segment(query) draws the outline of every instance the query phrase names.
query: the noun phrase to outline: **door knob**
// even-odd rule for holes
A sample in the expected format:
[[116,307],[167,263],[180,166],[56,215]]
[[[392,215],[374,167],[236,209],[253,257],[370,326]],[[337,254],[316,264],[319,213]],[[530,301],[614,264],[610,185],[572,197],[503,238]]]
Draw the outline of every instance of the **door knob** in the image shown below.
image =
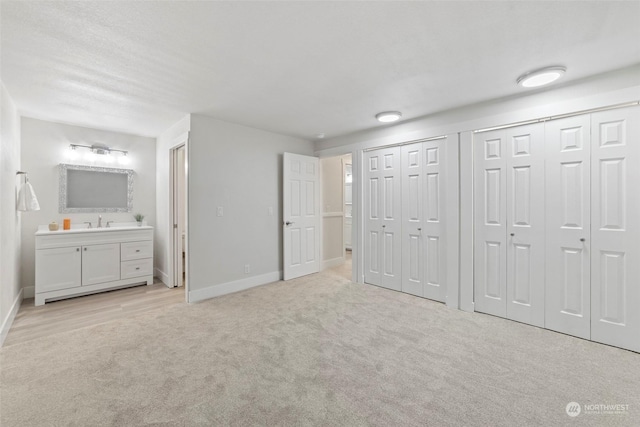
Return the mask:
[[287,221],[286,220],[285,225],[289,226],[290,225],[295,223],[293,222]]

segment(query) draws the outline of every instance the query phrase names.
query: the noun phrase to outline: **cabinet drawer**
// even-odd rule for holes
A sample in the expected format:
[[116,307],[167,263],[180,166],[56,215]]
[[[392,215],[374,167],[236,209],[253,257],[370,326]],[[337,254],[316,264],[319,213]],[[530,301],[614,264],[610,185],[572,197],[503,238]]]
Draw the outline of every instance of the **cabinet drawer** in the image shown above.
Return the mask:
[[125,261],[139,259],[149,258],[153,257],[153,248],[152,241],[141,241],[137,242],[129,242],[121,244],[121,261]]
[[125,261],[121,262],[121,280],[137,277],[152,275],[153,265],[153,260],[150,258],[148,259]]

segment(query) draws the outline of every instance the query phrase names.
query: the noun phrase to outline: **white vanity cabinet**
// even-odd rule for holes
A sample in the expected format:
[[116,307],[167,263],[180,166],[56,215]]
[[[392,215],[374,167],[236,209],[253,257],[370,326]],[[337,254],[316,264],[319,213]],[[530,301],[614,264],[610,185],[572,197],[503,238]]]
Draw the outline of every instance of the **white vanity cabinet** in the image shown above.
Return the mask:
[[57,231],[40,230],[35,234],[36,246],[36,268],[35,305],[41,305],[48,301],[87,294],[144,283],[149,285],[153,283],[153,228],[148,226],[142,227],[122,227]]

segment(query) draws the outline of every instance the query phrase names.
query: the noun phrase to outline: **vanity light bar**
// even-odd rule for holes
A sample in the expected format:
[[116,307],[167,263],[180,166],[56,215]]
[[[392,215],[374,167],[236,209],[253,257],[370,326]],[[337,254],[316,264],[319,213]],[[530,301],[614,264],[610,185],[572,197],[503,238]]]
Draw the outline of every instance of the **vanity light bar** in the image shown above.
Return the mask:
[[123,155],[127,155],[129,151],[111,148],[105,145],[99,144],[95,144],[90,146],[86,145],[76,144],[70,144],[69,146],[71,150],[75,150],[78,147],[85,148],[90,150],[95,153],[100,155],[109,154],[112,152],[119,152],[123,154]]

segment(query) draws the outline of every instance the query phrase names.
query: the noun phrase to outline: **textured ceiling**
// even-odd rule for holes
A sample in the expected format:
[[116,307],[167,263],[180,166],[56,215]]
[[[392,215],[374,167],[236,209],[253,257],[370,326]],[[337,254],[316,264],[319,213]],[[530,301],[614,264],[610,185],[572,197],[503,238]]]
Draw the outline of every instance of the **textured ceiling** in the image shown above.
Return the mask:
[[556,63],[569,67],[564,82],[640,63],[640,2],[503,2],[170,2],[69,2],[1,1],[1,78],[22,115],[155,137],[187,113],[199,113],[263,129],[313,139],[320,132],[330,137],[378,126],[373,115],[384,110],[401,110],[405,120],[460,106],[524,92],[514,82],[522,72]]

